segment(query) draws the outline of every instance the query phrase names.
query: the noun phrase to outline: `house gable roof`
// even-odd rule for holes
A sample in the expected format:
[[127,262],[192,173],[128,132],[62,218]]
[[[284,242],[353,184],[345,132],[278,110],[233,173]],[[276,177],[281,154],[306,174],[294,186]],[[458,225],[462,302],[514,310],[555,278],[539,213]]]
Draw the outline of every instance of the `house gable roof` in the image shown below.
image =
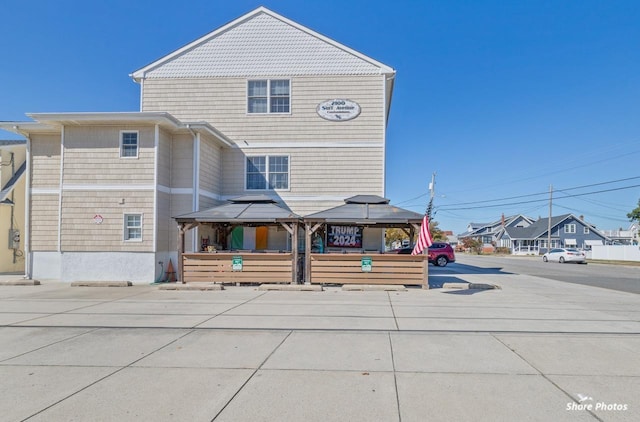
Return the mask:
[[[543,237],[547,234],[549,223],[549,218],[540,218],[529,226],[524,228],[520,227],[506,227],[505,230],[510,239],[535,239]],[[604,239],[609,239],[605,235],[600,232],[592,225],[576,217],[572,214],[565,214],[551,218],[551,229],[553,232],[553,229],[566,220],[574,220],[589,228],[594,233]]]
[[530,224],[533,223],[533,219],[522,214],[518,214],[512,216],[504,217],[504,228],[503,225],[503,218],[490,223],[470,223],[468,227],[472,229],[458,235],[458,237],[472,237],[477,235],[502,233],[505,227],[513,226],[515,224],[521,221],[526,221]]
[[393,69],[379,62],[271,11],[262,6],[253,11],[223,26],[134,72],[130,75],[136,82],[148,78],[246,77],[317,75],[361,75],[396,74]]
[[0,192],[0,202],[6,201],[9,195],[14,189],[18,182],[21,180],[25,173],[27,164],[25,160],[22,164],[11,178],[2,189]]

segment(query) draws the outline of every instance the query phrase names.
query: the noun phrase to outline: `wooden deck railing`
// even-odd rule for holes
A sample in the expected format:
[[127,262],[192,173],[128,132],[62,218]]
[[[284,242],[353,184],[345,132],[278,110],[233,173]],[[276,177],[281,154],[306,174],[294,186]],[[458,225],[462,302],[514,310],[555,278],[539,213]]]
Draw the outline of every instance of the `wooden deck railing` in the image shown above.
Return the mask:
[[[399,254],[360,254],[356,253],[342,254],[321,254],[313,253],[311,257],[311,266],[310,283],[315,284],[381,284],[404,285],[420,285],[428,289],[428,263],[424,255],[415,256]],[[371,267],[367,266],[370,261]]]
[[[290,283],[294,280],[293,273],[292,253],[252,253],[242,252],[236,253],[231,252],[227,253],[188,253],[182,254],[183,262],[183,282],[207,282],[230,283]],[[234,271],[234,261],[237,267]]]

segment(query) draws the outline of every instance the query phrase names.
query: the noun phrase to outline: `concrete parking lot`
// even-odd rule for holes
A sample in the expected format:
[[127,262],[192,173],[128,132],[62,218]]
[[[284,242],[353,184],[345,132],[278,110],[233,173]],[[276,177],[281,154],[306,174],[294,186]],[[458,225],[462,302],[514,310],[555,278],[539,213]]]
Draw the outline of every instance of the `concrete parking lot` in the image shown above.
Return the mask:
[[121,288],[74,287],[61,283],[44,283],[38,286],[0,286],[0,413],[5,421],[404,421],[548,421],[563,420],[640,421],[640,295],[522,275],[484,274],[441,275],[443,281],[499,284],[496,290],[419,289],[347,292],[335,286],[319,292],[261,291],[256,287],[228,287],[222,291],[166,291],[147,285]]

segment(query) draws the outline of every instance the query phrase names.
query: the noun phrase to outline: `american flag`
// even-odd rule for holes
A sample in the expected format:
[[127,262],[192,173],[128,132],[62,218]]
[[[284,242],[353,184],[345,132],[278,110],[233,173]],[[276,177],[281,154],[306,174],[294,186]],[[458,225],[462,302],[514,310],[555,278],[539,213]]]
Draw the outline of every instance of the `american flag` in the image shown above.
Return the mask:
[[433,244],[433,242],[429,230],[429,220],[426,214],[425,215],[422,222],[420,231],[417,243],[415,245],[411,255],[417,255],[422,254],[424,250]]

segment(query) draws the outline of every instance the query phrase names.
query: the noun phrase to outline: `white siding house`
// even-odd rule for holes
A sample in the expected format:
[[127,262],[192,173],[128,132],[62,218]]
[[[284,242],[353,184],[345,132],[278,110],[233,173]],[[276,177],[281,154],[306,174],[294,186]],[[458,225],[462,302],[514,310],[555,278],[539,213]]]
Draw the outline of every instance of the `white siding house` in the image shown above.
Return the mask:
[[[177,226],[172,217],[206,209],[238,196],[260,194],[270,197],[302,216],[339,205],[346,198],[360,194],[385,195],[385,136],[395,75],[394,69],[268,10],[262,6],[131,74],[141,89],[140,112],[104,113],[30,113],[31,122],[5,122],[0,127],[23,135],[27,141],[27,183],[24,242],[27,276],[40,279],[81,280],[124,280],[150,283],[160,276],[169,259],[177,263]],[[191,250],[198,251],[201,235],[196,229],[185,241]]]

